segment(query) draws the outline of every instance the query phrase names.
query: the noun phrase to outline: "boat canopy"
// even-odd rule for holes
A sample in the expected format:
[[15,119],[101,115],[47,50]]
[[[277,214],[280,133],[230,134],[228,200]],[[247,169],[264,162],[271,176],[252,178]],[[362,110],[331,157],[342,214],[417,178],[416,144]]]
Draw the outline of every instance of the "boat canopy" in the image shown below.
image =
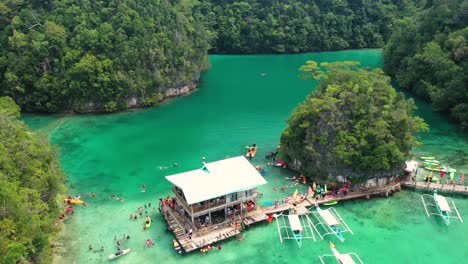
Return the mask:
[[337,219],[328,211],[330,210],[320,210],[318,212],[322,218],[326,221],[329,226],[335,225],[339,225],[339,223]]
[[298,215],[288,215],[288,219],[292,230],[295,231],[302,231],[302,226],[300,221]]
[[340,262],[340,263],[345,264],[355,264],[355,262],[349,254],[339,254],[337,257]]
[[199,169],[177,174],[166,176],[166,179],[182,190],[189,205],[215,198],[232,193],[249,190],[261,185],[268,183],[244,156],[238,156],[209,163],[205,163],[203,167]]
[[435,196],[434,196],[439,207],[441,211],[451,212],[450,206],[449,206],[445,197],[443,196],[437,195]]

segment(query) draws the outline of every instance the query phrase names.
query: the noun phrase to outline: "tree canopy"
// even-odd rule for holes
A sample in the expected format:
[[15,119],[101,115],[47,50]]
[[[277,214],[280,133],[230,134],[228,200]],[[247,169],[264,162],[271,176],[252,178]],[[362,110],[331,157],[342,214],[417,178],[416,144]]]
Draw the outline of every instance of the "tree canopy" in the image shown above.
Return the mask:
[[225,0],[201,0],[201,9],[210,27],[218,34],[211,52],[217,53],[235,53],[239,54],[252,53],[292,53],[316,51],[382,47],[390,35],[393,20],[404,16],[411,15],[419,4],[420,0],[365,0],[361,1],[341,0],[245,0],[241,1]]
[[180,87],[197,81],[201,70],[207,65],[207,52],[212,34],[201,22],[200,16],[193,7],[199,1],[189,0],[170,1],[166,0],[137,0],[81,1],[67,0],[29,1],[8,0],[0,2],[0,94],[11,96],[25,111],[54,112],[60,110],[73,110],[77,111],[98,110],[112,111],[127,108],[133,102],[142,105],[150,105],[156,102],[167,88]]
[[395,176],[399,174],[412,147],[418,143],[415,137],[415,132],[429,129],[421,118],[414,116],[415,103],[411,100],[407,100],[391,86],[389,77],[385,76],[380,68],[370,71],[359,68],[357,62],[318,63],[313,61],[309,61],[300,69],[309,75],[320,80],[320,84],[294,112],[288,120],[288,126],[283,132],[281,138],[281,149],[287,160],[293,163],[300,164],[299,170],[308,175],[326,177],[330,175],[342,175],[358,178]]
[[60,202],[57,197],[64,192],[64,175],[61,173],[55,151],[48,144],[48,140],[30,131],[18,118],[20,114],[18,106],[8,97],[0,97],[0,228],[0,263],[10,264],[19,263],[51,263],[51,252],[50,241],[58,231],[58,227],[55,223],[58,215]]
[[468,42],[468,2],[461,0],[437,0],[414,17],[408,17],[397,22],[393,33],[384,50],[384,69],[388,74],[395,76],[400,86],[413,92],[424,99],[431,102],[434,109],[438,111],[449,113],[452,119],[461,124],[463,128],[468,129]]
[[201,70],[207,67],[207,52],[216,53],[290,53],[357,48],[381,47],[390,35],[393,20],[413,14],[421,0],[369,0],[361,1],[339,0],[274,0],[270,1],[250,0],[239,1],[229,0],[110,0],[106,1],[74,0],[21,1],[17,0],[5,0],[0,3],[0,95],[11,96],[24,111],[49,112],[68,110],[81,112],[88,111],[114,111],[134,106],[151,105],[161,100],[165,91],[197,82]]

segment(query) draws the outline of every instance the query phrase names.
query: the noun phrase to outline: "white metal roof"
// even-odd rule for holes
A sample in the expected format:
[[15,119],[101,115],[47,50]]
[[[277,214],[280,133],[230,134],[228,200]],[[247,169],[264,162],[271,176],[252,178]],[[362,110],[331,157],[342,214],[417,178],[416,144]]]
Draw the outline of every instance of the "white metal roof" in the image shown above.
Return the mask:
[[450,206],[449,206],[445,197],[444,196],[436,195],[435,198],[438,205],[441,211],[444,211],[451,212]]
[[406,161],[406,166],[405,171],[409,172],[413,172],[417,169],[418,165],[418,162],[414,160],[410,160],[412,161]]
[[294,231],[302,231],[302,226],[299,219],[298,215],[292,214],[294,215],[288,215],[288,219],[290,224],[291,229]]
[[231,158],[205,164],[203,168],[169,176],[165,178],[183,191],[188,204],[192,204],[204,201],[224,195],[254,188],[267,183],[266,181],[243,155]]
[[326,221],[329,226],[336,225],[340,224],[339,223],[337,219],[330,213],[328,209],[324,210],[322,210],[318,211],[321,217]]

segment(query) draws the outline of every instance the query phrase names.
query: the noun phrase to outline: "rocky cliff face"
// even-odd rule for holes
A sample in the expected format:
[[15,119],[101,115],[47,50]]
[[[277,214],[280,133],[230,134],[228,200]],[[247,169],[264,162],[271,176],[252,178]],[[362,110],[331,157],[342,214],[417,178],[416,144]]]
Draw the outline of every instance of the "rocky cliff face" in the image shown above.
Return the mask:
[[185,95],[196,89],[198,85],[198,78],[192,82],[186,85],[178,87],[174,87],[170,88],[160,87],[160,90],[164,92],[159,92],[153,96],[152,101],[145,100],[141,97],[132,97],[126,100],[126,107],[121,109],[109,110],[104,107],[93,102],[89,102],[73,112],[80,113],[88,113],[111,112],[121,110],[130,109],[155,105],[171,98]]

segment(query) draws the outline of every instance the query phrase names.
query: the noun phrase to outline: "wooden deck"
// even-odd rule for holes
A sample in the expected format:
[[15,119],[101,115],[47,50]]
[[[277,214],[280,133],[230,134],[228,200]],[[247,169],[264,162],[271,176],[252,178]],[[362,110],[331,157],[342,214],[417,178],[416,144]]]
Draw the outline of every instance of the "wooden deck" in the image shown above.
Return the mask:
[[199,230],[194,230],[191,238],[186,234],[185,229],[193,228],[187,220],[182,218],[178,212],[173,210],[169,206],[163,205],[160,208],[160,212],[167,224],[168,230],[172,232],[185,253],[188,253],[203,248],[216,242],[236,236],[243,230],[242,219],[239,217],[233,219],[234,225],[231,226],[230,221],[215,225],[210,226]]
[[[350,192],[346,195],[342,195],[334,196],[329,195],[324,198],[319,198],[317,201],[318,205],[335,201],[342,201],[355,199],[362,198],[366,198],[368,199],[372,196],[387,196],[401,189],[400,183],[396,183],[385,187],[374,188],[370,189],[363,189],[355,190]],[[264,207],[263,210],[265,214],[278,213],[292,209],[294,207],[293,204],[288,203],[284,203],[277,206],[278,207],[272,206]],[[297,210],[302,207],[309,207],[314,206],[314,199],[305,199],[304,201],[296,205]]]
[[435,189],[439,192],[439,191],[443,192],[447,192],[464,194],[468,194],[468,186],[464,186],[459,184],[452,184],[448,183],[446,184],[429,182],[413,181],[409,180],[411,181],[407,181],[401,182],[402,186],[410,188],[427,190],[431,190],[431,191]]
[[[268,214],[280,213],[291,209],[295,206],[289,203],[285,203],[277,206],[272,206],[264,207],[258,206],[257,210],[246,213],[242,217],[238,216],[230,220],[220,224],[210,226],[199,230],[195,230],[186,219],[177,212],[164,205],[160,207],[161,214],[167,223],[169,229],[174,235],[176,239],[186,253],[200,249],[217,242],[239,235],[244,229],[244,227],[248,227],[253,224],[264,221],[268,218]],[[401,189],[400,183],[396,183],[385,187],[366,189],[358,189],[350,191],[347,195],[332,196],[330,195],[316,201],[319,204],[336,201],[341,201],[362,198],[368,199],[372,196],[387,196]],[[308,211],[307,207],[314,206],[314,200],[306,199],[296,205],[296,211],[304,213]],[[184,231],[191,227],[194,229],[193,234],[191,239]]]

